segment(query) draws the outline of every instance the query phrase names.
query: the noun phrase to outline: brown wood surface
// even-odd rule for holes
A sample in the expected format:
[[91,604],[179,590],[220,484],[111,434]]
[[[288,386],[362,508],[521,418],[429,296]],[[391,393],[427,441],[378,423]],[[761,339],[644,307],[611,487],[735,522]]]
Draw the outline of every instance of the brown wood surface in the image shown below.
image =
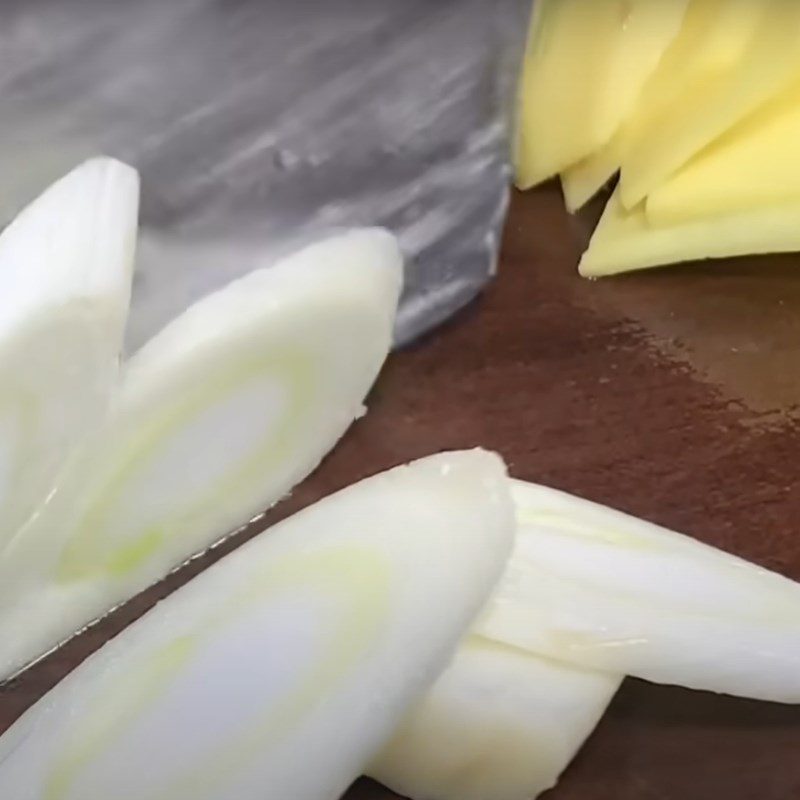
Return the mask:
[[[723,261],[697,269],[679,268],[596,282],[579,279],[574,268],[590,222],[566,216],[553,186],[514,199],[499,280],[477,303],[423,342],[391,358],[371,398],[369,415],[357,424],[319,470],[269,516],[272,522],[348,483],[389,466],[436,451],[480,445],[500,451],[517,477],[548,483],[678,529],[800,579],[800,441],[796,421],[800,411],[800,256]],[[555,800],[786,800],[800,797],[800,709],[714,696],[628,680],[589,743],[548,798]],[[0,731],[98,645],[186,579],[243,540],[239,536],[133,602],[0,691]],[[350,792],[348,800],[384,800],[395,796],[365,780]]]

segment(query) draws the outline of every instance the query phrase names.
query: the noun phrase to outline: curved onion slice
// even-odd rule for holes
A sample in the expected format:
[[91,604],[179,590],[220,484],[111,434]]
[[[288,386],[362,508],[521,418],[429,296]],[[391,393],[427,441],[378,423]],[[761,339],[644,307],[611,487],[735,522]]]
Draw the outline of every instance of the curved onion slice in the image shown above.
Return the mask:
[[800,703],[800,586],[793,581],[682,535],[558,491],[514,480],[512,492],[517,505],[518,535],[514,553],[499,589],[476,627],[485,636],[583,667],[624,673],[655,682],[779,702]]
[[453,661],[424,698],[405,719],[367,773],[397,793],[415,800],[532,800],[555,783],[595,727],[620,684],[621,677],[571,667],[474,636],[464,641]]
[[388,353],[402,277],[401,256],[394,237],[382,230],[367,229],[350,232],[310,246],[270,268],[262,269],[201,300],[163,330],[132,358],[126,369],[117,406],[105,426],[69,468],[47,510],[18,540],[0,565],[0,581],[7,599],[0,606],[0,674],[8,675],[122,601],[164,576],[168,571],[262,512],[311,472],[363,410],[363,401]]
[[0,235],[0,551],[46,498],[68,453],[104,414],[117,376],[123,330],[129,304],[138,211],[138,175],[132,168],[111,159],[99,158],[86,162],[50,187],[20,214]]
[[407,707],[435,679],[499,577],[509,554],[514,528],[513,510],[502,460],[482,450],[434,456],[368,479],[312,506],[243,546],[182,588],[94,655],[31,709],[0,739],[0,797],[18,800],[180,800],[262,800],[265,796],[298,800],[337,799],[390,734]]

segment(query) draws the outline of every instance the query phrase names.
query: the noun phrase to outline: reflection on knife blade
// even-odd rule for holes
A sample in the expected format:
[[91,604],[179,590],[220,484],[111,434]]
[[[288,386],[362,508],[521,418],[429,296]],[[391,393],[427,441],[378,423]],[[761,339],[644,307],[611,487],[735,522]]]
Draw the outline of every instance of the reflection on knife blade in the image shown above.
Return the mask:
[[293,5],[276,0],[145,0],[136,3],[90,0],[14,0],[0,7],[0,94],[6,121],[0,134],[0,168],[7,188],[0,212],[5,219],[48,182],[84,157],[103,151],[139,167],[144,186],[142,247],[127,344],[132,350],[203,294],[322,233],[358,224],[382,224],[398,232],[410,263],[395,340],[402,344],[439,322],[478,293],[493,271],[508,194],[506,123],[509,97],[529,1],[437,0],[325,0]]

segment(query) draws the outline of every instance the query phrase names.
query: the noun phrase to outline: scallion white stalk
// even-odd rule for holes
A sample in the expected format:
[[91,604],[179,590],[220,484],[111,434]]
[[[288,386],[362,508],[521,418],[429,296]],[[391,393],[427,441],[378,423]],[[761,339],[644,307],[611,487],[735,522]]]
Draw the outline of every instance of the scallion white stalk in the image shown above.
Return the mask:
[[498,579],[509,555],[514,531],[513,509],[502,460],[482,450],[433,456],[362,481],[310,507],[250,541],[173,594],[86,661],[15,723],[0,739],[0,797],[21,800],[262,800],[266,797],[296,800],[332,800],[340,796],[391,734],[409,705],[435,680]]
[[627,674],[655,682],[759,699],[791,703],[800,702],[800,584],[688,537],[613,510],[546,487],[514,481],[512,492],[517,506],[518,532],[514,553],[498,590],[475,628],[486,637],[586,668]]
[[0,236],[0,553],[46,499],[64,462],[79,441],[102,420],[117,382],[123,332],[129,304],[138,212],[139,182],[135,170],[111,158],[89,160],[55,183],[19,214]]
[[569,666],[472,635],[463,642],[452,662],[425,696],[412,708],[380,755],[372,763],[367,774],[410,800],[532,800],[554,785],[596,725],[619,686],[621,677]]
[[308,247],[273,266],[259,270],[202,299],[153,338],[127,363],[113,414],[68,467],[48,507],[0,559],[0,675],[8,675],[121,602],[163,577],[176,566],[268,508],[311,472],[363,410],[363,402],[389,350],[402,277],[402,260],[395,238],[381,229],[351,231]]

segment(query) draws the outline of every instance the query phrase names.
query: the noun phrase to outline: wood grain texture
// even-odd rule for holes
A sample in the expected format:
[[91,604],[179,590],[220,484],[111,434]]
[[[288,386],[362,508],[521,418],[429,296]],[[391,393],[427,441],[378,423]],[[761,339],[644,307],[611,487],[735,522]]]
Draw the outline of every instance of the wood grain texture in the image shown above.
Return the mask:
[[[795,490],[800,474],[800,370],[800,256],[750,259],[647,273],[592,283],[578,278],[574,265],[592,220],[570,218],[563,212],[558,191],[551,186],[514,199],[499,279],[483,297],[437,333],[392,357],[369,402],[370,410],[317,472],[268,516],[271,523],[355,480],[395,464],[439,450],[480,445],[501,451],[516,476],[554,485],[678,529],[800,579],[800,495]],[[553,800],[783,800],[800,796],[800,761],[795,757],[800,734],[800,710],[627,681],[599,728],[551,796]],[[131,603],[0,691],[0,730],[4,727],[102,642],[186,579],[255,532],[250,531],[214,551]],[[368,781],[358,783],[347,800],[386,800],[396,796]]]

